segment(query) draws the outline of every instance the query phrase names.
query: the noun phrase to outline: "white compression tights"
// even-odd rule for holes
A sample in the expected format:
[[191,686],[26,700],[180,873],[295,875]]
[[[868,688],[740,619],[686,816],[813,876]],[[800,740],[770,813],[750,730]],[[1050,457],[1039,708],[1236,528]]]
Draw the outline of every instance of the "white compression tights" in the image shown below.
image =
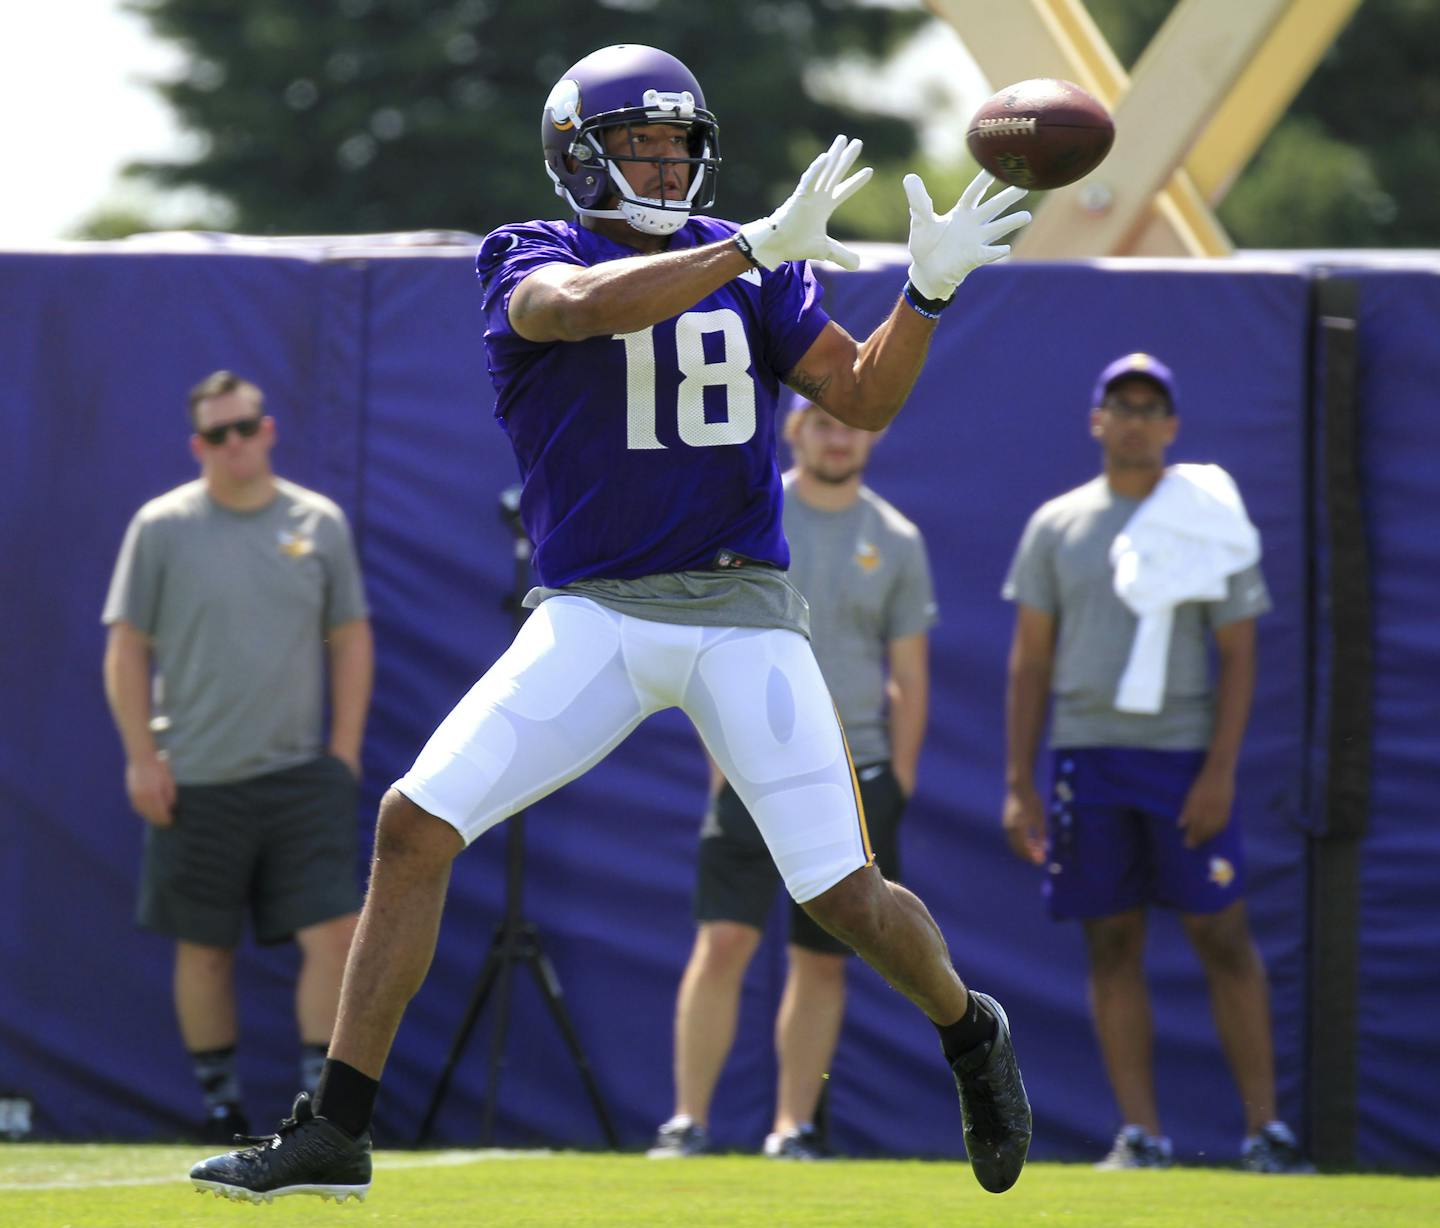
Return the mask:
[[709,751],[754,817],[793,898],[803,902],[819,894],[871,859],[853,774],[840,725],[809,644],[799,633],[777,629],[699,627],[658,622],[617,613],[583,598],[562,595],[545,601],[527,620],[512,645],[448,715],[395,788],[419,806],[454,826],[467,841],[590,769],[621,742],[647,715],[677,706],[692,720]]

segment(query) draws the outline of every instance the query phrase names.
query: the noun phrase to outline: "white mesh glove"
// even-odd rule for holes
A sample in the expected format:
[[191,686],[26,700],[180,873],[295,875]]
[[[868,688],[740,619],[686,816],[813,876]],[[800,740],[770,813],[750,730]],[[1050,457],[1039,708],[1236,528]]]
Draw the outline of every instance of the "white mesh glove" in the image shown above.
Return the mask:
[[862,142],[837,136],[829,149],[817,157],[802,176],[793,194],[771,215],[741,227],[738,233],[741,249],[766,269],[773,269],[788,260],[830,260],[848,270],[858,269],[860,261],[855,253],[826,234],[831,214],[870,179],[873,168],[866,167],[845,179],[861,152]]
[[927,299],[945,302],[973,268],[999,260],[1010,253],[1010,245],[996,243],[1031,220],[1031,213],[1023,210],[1000,217],[1001,213],[1026,195],[1026,189],[1009,187],[987,200],[981,200],[995,178],[984,170],[975,176],[948,214],[936,215],[930,196],[918,174],[908,174],[903,181],[910,208],[909,250],[911,257],[909,277],[916,290]]

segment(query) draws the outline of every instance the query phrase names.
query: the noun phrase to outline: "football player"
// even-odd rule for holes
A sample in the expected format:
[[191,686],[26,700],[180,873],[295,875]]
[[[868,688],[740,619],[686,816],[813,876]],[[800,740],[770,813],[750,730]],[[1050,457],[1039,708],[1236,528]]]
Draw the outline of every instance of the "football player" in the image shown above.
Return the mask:
[[719,169],[718,126],[695,76],[675,57],[651,47],[619,44],[581,58],[551,89],[540,119],[545,168],[574,217],[504,226],[486,236],[477,259],[497,420],[512,444],[524,479],[520,510],[541,584],[525,600],[534,611],[509,648],[448,716],[380,805],[371,883],[345,978],[339,1017],[322,1083],[264,1145],[212,1158],[191,1170],[196,1187],[254,1201],[295,1192],[361,1196],[371,1182],[369,1117],[398,1023],[432,959],[452,859],[481,833],[592,767],[655,710],[683,709],[761,830],[790,893],[823,928],[854,949],[933,1021],[959,1091],[966,1148],[981,1186],[1000,1193],[1020,1176],[1032,1123],[1004,1012],[991,996],[967,991],[923,902],[875,869],[844,736],[807,639],[807,606],[788,579],[774,425],[782,382],[851,426],[878,431],[899,411],[921,367],[938,319],[969,272],[1009,253],[1004,241],[1030,214],[1005,211],[1025,193],[1013,187],[984,200],[991,177],[979,175],[949,212],[938,215],[917,175],[904,181],[910,207],[910,275],[889,316],[862,342],[827,317],[808,260],[858,267],[858,257],[827,234],[830,215],[871,177],[855,167],[862,145],[841,135],[809,165],[791,196],[773,214],[741,226],[699,215],[713,201]]

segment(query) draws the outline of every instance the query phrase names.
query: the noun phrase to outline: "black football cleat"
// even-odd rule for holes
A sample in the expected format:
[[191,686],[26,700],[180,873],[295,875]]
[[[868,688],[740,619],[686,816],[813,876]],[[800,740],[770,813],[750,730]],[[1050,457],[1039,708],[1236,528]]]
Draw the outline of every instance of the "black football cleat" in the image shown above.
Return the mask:
[[255,1203],[270,1202],[276,1197],[295,1194],[310,1194],[342,1202],[351,1197],[363,1200],[371,1184],[371,1138],[368,1132],[357,1139],[325,1118],[314,1116],[310,1094],[302,1092],[295,1100],[292,1116],[284,1120],[273,1137],[244,1139],[257,1145],[203,1160],[191,1169],[190,1176],[197,1193],[209,1191],[220,1197]]
[[1032,1114],[1014,1054],[1007,1016],[994,997],[971,990],[971,995],[982,1009],[993,1015],[997,1022],[996,1037],[957,1057],[951,1067],[959,1093],[965,1146],[975,1176],[982,1187],[992,1193],[1003,1193],[1015,1184],[1024,1166],[1032,1133]]

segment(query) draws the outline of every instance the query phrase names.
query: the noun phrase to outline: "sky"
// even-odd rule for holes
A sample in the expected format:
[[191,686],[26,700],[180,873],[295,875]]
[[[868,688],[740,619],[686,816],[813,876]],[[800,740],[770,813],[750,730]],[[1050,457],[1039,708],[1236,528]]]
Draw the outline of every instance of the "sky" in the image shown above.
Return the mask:
[[119,0],[10,0],[0,21],[0,159],[5,183],[0,195],[0,244],[11,246],[60,239],[104,199],[116,199],[115,186],[121,166],[134,158],[176,156],[183,154],[184,140],[167,106],[140,82],[145,76],[164,76],[179,64],[178,53],[150,35],[147,25],[138,17],[122,12]]
[[[186,141],[166,104],[143,81],[175,74],[182,60],[178,51],[152,35],[143,19],[122,10],[121,0],[8,0],[0,29],[0,247],[47,243],[67,236],[100,205],[143,199],[151,215],[166,221],[166,202],[147,189],[122,183],[118,172],[130,160],[185,157]],[[971,61],[951,31],[936,28],[877,84],[874,74],[840,74],[852,88],[862,88],[903,114],[918,78],[954,99],[957,92],[972,106],[987,92]],[[176,225],[199,214],[194,197],[175,193],[167,200]],[[926,141],[932,153],[960,153],[952,124]]]

